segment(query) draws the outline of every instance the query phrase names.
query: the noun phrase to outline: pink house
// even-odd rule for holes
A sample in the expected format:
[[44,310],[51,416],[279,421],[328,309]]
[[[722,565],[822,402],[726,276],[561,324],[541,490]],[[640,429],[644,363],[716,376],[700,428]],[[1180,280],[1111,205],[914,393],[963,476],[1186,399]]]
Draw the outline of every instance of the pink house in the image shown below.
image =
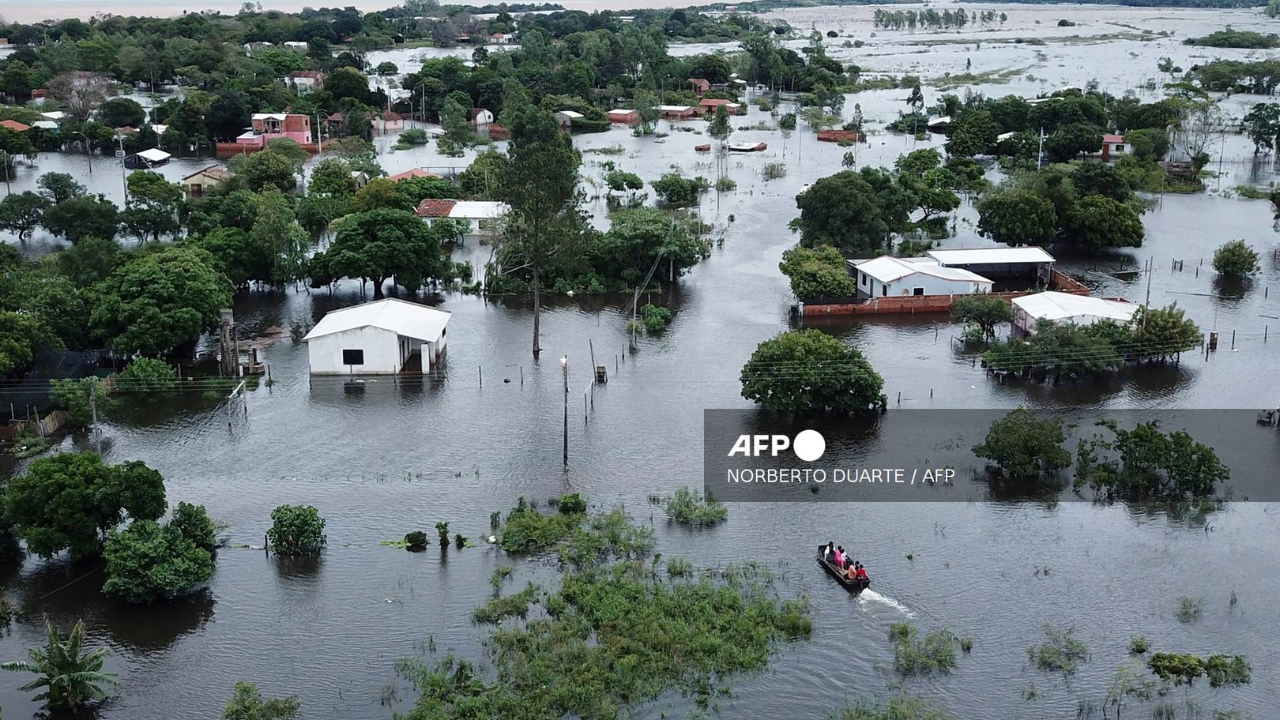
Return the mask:
[[236,138],[236,144],[262,148],[270,141],[279,138],[288,138],[306,146],[313,142],[311,119],[308,115],[280,113],[258,113],[251,116],[252,128]]

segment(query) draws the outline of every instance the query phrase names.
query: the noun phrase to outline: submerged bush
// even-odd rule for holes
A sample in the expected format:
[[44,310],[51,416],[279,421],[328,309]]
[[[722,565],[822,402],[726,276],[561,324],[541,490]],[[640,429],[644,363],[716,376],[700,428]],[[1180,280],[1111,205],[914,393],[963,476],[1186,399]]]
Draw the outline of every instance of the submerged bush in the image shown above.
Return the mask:
[[1045,642],[1030,646],[1027,651],[1032,664],[1041,670],[1061,672],[1065,675],[1072,675],[1081,663],[1088,659],[1088,650],[1084,643],[1074,636],[1074,628],[1058,629],[1048,625],[1044,626]]
[[428,545],[428,537],[426,533],[422,531],[411,531],[404,536],[404,543],[407,550],[415,552],[420,552],[425,550]]
[[890,629],[890,638],[894,641],[895,661],[895,669],[900,673],[907,676],[919,674],[937,673],[948,674],[954,670],[958,663],[959,640],[950,630],[942,629],[921,637],[915,626],[909,623],[894,623]]
[[684,524],[709,525],[725,520],[727,516],[727,508],[708,494],[704,499],[702,494],[687,488],[680,488],[671,496],[663,499],[662,506],[668,517],[678,523]]

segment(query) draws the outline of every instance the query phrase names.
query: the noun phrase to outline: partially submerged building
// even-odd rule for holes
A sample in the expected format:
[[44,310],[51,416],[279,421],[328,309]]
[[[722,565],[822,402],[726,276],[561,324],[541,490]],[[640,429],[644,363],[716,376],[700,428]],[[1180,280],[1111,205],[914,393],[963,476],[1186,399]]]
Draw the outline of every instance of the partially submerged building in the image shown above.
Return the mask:
[[1052,280],[1055,258],[1042,248],[1033,246],[1020,247],[1000,247],[944,250],[938,249],[926,251],[926,256],[944,267],[963,269],[993,280],[1001,287],[1022,290],[1040,285],[1047,286]]
[[931,258],[899,258],[888,256],[881,256],[870,260],[860,261],[849,261],[855,281],[859,298],[911,296],[950,296],[992,291],[992,281],[968,270],[946,267]]
[[303,339],[308,345],[309,368],[311,375],[379,375],[405,373],[427,373],[438,363],[446,347],[447,325],[452,313],[427,306],[398,299],[390,298],[328,312]]
[[1048,320],[1057,323],[1087,326],[1103,320],[1111,320],[1121,324],[1129,323],[1139,306],[1129,301],[1091,297],[1053,291],[1045,291],[1012,299],[1013,311],[1013,327],[1016,332],[1028,335],[1035,334],[1039,320]]

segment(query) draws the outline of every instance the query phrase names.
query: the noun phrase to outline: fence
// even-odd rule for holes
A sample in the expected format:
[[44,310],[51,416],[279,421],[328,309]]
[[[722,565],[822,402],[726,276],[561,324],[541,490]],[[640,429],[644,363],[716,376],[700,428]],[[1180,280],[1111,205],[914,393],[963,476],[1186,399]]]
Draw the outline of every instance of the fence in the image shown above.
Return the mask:
[[0,425],[0,441],[12,441],[20,435],[30,433],[45,437],[54,433],[69,421],[69,414],[63,410],[55,410],[41,418],[30,421],[18,421]]

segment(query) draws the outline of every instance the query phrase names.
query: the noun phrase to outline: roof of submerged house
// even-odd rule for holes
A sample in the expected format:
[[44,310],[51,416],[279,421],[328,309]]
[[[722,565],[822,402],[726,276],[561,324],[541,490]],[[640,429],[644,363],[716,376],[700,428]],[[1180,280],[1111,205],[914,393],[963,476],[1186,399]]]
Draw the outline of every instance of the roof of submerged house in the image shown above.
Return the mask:
[[324,336],[366,327],[374,327],[425,342],[435,342],[439,340],[451,316],[450,312],[398,299],[390,298],[328,312],[302,340],[308,341]]

